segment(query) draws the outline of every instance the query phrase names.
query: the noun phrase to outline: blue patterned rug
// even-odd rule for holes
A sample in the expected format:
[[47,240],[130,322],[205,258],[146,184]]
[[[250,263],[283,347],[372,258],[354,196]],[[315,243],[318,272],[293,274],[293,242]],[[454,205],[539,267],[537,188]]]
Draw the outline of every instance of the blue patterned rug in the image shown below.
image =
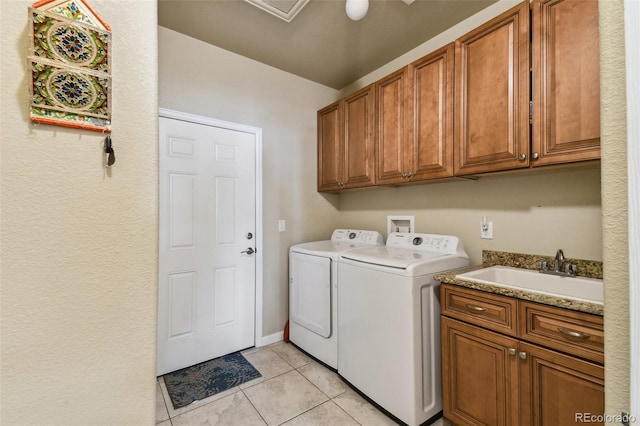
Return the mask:
[[174,408],[177,409],[188,405],[195,401],[201,400],[262,376],[240,353],[236,352],[164,375],[164,381]]

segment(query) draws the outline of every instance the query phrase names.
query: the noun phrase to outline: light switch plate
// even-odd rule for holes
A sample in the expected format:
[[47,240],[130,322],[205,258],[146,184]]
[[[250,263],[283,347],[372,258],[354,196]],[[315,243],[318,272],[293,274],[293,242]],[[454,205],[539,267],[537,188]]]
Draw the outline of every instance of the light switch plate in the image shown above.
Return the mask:
[[286,221],[282,219],[278,220],[278,231],[280,232],[284,232],[286,229]]

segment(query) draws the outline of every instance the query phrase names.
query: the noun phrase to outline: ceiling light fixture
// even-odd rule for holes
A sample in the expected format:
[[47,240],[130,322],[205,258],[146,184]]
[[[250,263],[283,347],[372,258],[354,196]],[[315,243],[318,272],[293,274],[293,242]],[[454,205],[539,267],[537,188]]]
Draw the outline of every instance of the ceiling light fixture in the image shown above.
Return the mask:
[[366,14],[368,10],[369,6],[369,0],[346,0],[346,5],[345,7],[347,16],[352,20],[357,21],[363,18]]

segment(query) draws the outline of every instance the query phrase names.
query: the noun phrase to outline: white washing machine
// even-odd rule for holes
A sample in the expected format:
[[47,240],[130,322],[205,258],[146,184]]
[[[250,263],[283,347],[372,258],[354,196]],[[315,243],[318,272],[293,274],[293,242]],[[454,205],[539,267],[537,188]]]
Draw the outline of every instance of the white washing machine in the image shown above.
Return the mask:
[[338,289],[339,306],[338,351],[338,373],[353,386],[398,419],[411,426],[419,425],[440,416],[442,411],[439,285],[433,278],[434,274],[469,265],[469,259],[459,239],[453,236],[411,233],[391,233],[385,246],[356,249],[343,253],[339,263],[340,285]]
[[295,245],[290,248],[289,283],[290,292],[289,337],[290,341],[320,361],[334,369],[338,368],[337,359],[338,353],[337,344],[337,290],[339,281],[337,263],[341,253],[363,246],[384,246],[383,236],[375,231],[338,229],[333,232],[331,240],[304,243]]

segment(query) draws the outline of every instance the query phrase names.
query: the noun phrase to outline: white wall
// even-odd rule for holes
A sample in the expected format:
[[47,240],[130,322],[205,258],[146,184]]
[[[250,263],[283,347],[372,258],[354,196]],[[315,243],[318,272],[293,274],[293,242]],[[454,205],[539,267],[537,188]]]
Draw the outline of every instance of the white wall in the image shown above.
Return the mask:
[[[326,239],[337,225],[336,195],[323,196],[316,192],[317,157],[316,110],[338,98],[337,91],[161,27],[159,31],[159,61],[160,107],[263,128],[263,224],[264,230],[263,335],[268,336],[282,331],[288,318],[288,249],[292,244],[304,241]],[[278,233],[277,219],[286,219],[287,232]]]
[[0,88],[1,174],[1,354],[0,423],[4,425],[132,425],[155,424],[155,337],[157,285],[157,44],[156,2],[152,0],[91,0],[91,5],[112,26],[113,138],[117,161],[110,174],[103,167],[103,134],[46,125],[32,126],[29,119],[27,52],[28,46],[28,9],[33,0],[2,0],[0,19],[1,77]]

